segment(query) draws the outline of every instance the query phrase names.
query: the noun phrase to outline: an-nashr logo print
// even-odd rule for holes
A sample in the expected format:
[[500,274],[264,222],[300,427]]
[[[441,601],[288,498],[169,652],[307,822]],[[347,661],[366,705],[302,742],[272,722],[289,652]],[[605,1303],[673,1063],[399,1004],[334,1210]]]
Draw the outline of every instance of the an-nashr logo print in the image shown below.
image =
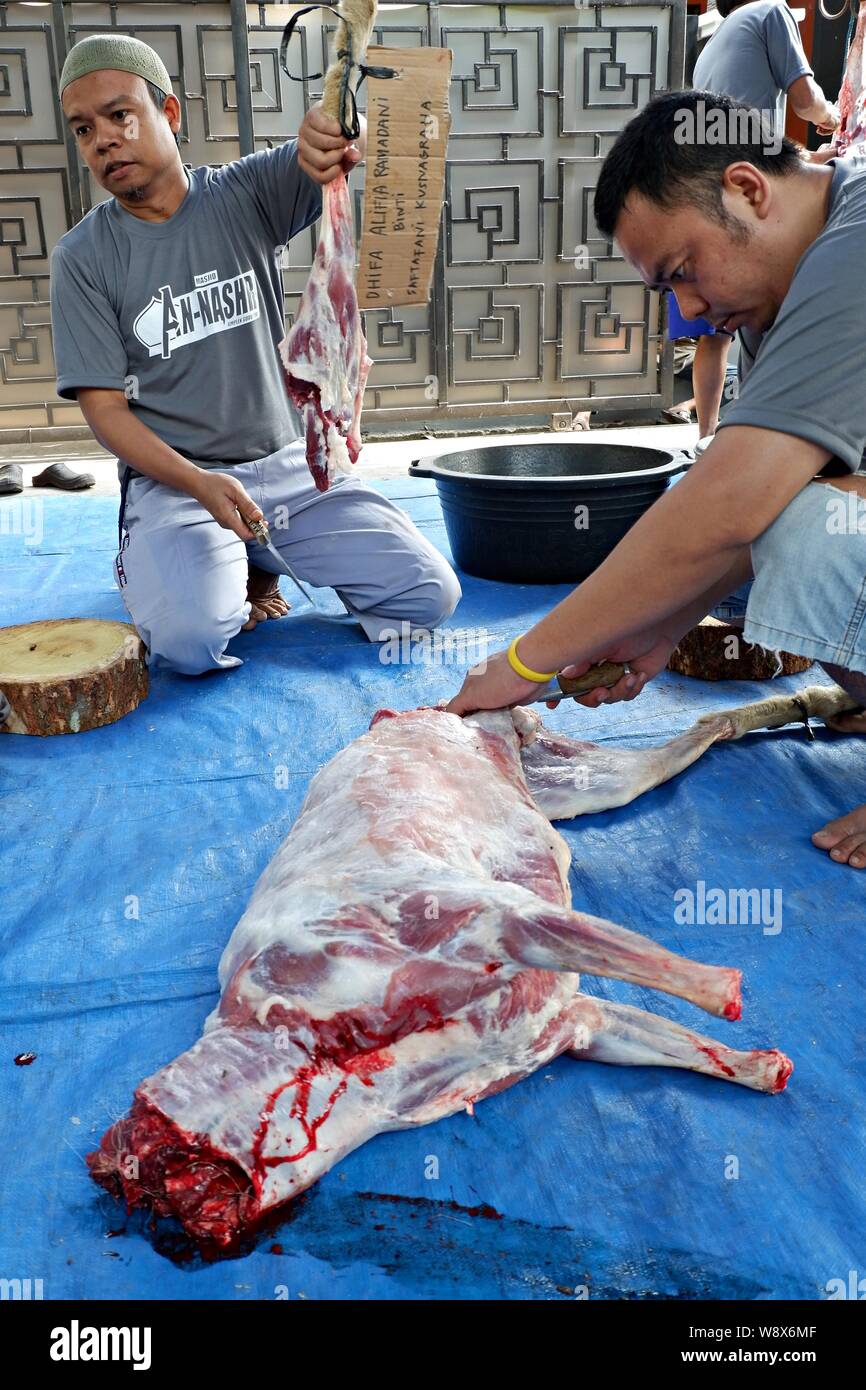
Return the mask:
[[134,1370],[148,1370],[151,1365],[151,1327],[110,1327],[82,1326],[75,1318],[68,1327],[58,1326],[51,1330],[50,1358],[55,1361],[131,1361]]
[[135,319],[133,326],[136,337],[148,350],[149,356],[167,359],[179,348],[202,340],[214,334],[238,327],[260,317],[257,283],[252,272],[248,271],[223,280],[215,279],[216,271],[195,277],[196,287],[187,293],[174,296],[170,285],[162,286]]

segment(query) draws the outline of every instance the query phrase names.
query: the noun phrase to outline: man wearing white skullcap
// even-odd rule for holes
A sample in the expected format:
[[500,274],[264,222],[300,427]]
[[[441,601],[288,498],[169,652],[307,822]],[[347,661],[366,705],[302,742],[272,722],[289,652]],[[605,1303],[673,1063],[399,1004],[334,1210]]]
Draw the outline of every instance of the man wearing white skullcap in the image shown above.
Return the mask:
[[189,674],[241,664],[225,650],[238,631],[287,612],[275,575],[252,566],[245,545],[254,539],[245,519],[267,519],[276,545],[299,578],[335,589],[372,641],[382,640],[398,626],[429,628],[453,612],[461,592],[451,568],[396,505],[351,476],[319,494],[307,470],[301,422],[288,398],[276,347],[285,332],[281,263],[286,242],[321,215],[321,187],[364,157],[365,130],[354,145],[343,137],[339,124],[314,106],[305,116],[296,138],[217,168],[184,165],[178,146],[182,109],[163,61],[148,44],[114,31],[84,38],[69,51],[60,80],[62,108],[92,178],[112,196],[96,205],[56,246],[51,261],[52,317],[59,395],[78,402],[95,436],[118,458],[122,483],[121,546],[114,568],[128,610],[149,651],[149,662]]

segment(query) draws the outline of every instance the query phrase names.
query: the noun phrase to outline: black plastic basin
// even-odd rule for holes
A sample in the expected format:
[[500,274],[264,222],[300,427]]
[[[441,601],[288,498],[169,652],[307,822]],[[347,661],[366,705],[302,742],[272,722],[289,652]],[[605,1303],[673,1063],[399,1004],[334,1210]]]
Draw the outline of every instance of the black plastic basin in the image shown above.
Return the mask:
[[435,479],[455,564],[470,575],[508,582],[549,583],[582,581],[600,564],[647,508],[664,492],[671,477],[685,470],[693,460],[682,453],[625,444],[597,443],[591,440],[493,445],[432,456],[409,464],[410,476]]

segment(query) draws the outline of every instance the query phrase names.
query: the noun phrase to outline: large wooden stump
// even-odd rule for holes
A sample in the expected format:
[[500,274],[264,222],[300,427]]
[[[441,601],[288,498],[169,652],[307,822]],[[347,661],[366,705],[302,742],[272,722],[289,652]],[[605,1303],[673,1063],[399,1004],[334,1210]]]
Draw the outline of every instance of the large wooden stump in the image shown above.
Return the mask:
[[774,653],[749,643],[743,638],[743,627],[724,622],[708,616],[702,622],[685,635],[673,652],[668,662],[668,670],[706,680],[767,680],[779,675],[788,675],[803,672],[813,664],[810,660],[790,653],[780,652],[778,662]]
[[91,619],[69,619],[24,624],[0,629],[0,732],[45,735],[80,732],[114,722],[137,707],[149,691],[144,643],[129,623]]

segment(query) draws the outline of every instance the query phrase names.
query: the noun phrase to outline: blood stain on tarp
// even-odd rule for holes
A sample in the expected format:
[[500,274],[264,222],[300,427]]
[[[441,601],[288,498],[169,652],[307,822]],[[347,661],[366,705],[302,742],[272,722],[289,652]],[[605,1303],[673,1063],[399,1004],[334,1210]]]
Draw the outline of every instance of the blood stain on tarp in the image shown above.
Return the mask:
[[225,1250],[199,1243],[184,1230],[178,1221],[170,1217],[157,1217],[140,1209],[129,1214],[125,1234],[146,1234],[156,1252],[186,1272],[197,1271],[212,1263],[243,1258],[260,1248],[271,1254],[280,1255],[285,1253],[283,1244],[277,1242],[265,1243],[277,1227],[286,1227],[302,1212],[310,1194],[304,1191],[288,1203],[273,1210],[235,1246]]
[[[454,1201],[436,1202],[437,1208],[489,1220],[503,1220],[503,1215],[489,1204],[483,1202],[473,1207],[468,1207]],[[419,1197],[412,1197],[390,1194],[360,1192],[357,1197],[366,1201],[377,1201],[423,1208],[426,1212],[430,1207],[430,1199]],[[413,1218],[417,1213],[409,1212]]]

